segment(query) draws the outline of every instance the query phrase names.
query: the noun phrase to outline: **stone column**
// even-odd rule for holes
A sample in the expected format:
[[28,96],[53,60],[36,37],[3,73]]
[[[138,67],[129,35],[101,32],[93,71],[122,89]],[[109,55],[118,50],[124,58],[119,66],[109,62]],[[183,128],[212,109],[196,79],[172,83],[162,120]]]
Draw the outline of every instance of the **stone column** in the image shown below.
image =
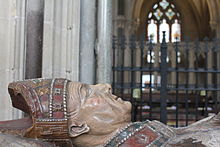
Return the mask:
[[26,70],[25,74],[25,78],[27,79],[36,78],[40,78],[42,75],[42,56],[43,36],[43,31],[44,11],[44,0],[27,0],[26,13],[26,30],[27,28],[26,35],[26,65],[25,70]]
[[[18,80],[23,80],[25,75],[25,53],[25,40],[25,17],[25,0],[20,0],[22,1],[16,1],[16,7],[15,26],[15,31],[14,42],[15,40],[14,46],[15,44],[14,51],[14,55],[12,50],[11,53],[13,63],[9,64],[14,67],[11,68],[11,73],[13,73],[13,75],[10,79],[10,82]],[[13,108],[12,111],[12,119],[17,119],[23,117],[23,112],[15,108]]]
[[96,1],[92,0],[81,0],[81,4],[80,31],[80,81],[84,83],[93,84],[94,84],[95,76],[95,49],[96,29]]
[[16,119],[22,117],[22,113],[16,109],[12,108],[12,106],[10,98],[7,89],[8,84],[13,81],[18,80],[22,80],[24,77],[24,53],[25,55],[24,46],[24,42],[25,14],[25,0],[15,1],[17,0],[9,0],[5,1],[1,0],[0,3],[0,42],[1,46],[0,51],[1,52],[0,57],[0,89],[1,97],[0,110],[1,108],[0,115],[0,120]]
[[[195,54],[193,49],[190,49],[189,52],[189,67],[190,69],[194,69],[195,67],[195,62],[194,64],[195,58]],[[196,76],[195,72],[190,72],[189,75],[189,84],[195,84],[195,78],[196,80],[195,74]]]
[[45,10],[44,33],[43,56],[43,78],[51,78],[58,77],[67,78],[74,81],[79,81],[79,48],[80,26],[80,0],[45,0]]
[[[210,12],[210,25],[212,29],[216,32],[216,36],[219,40],[220,36],[220,8],[219,10],[220,5],[220,1],[218,0],[207,0],[207,2]],[[220,52],[218,52],[217,55],[217,63],[218,63],[217,67],[219,70],[220,66]],[[220,81],[220,74],[217,74],[217,82],[219,85]],[[217,98],[219,102],[220,100],[220,93],[218,90],[217,94]],[[217,107],[220,108],[220,106]]]
[[112,1],[110,0],[98,0],[98,33],[97,52],[97,83],[111,83],[112,67]]

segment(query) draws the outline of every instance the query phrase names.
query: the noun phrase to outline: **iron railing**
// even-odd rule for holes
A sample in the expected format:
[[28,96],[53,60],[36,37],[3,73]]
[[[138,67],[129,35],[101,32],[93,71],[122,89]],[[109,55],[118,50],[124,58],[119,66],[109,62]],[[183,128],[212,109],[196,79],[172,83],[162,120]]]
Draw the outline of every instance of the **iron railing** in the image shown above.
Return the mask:
[[203,41],[166,43],[164,38],[162,43],[155,44],[147,41],[142,37],[136,37],[133,35],[129,37],[129,39],[124,36],[118,37],[114,36],[113,39],[113,92],[124,99],[132,102],[132,121],[142,121],[146,119],[155,120],[155,119],[173,126],[184,126],[203,118],[213,113],[218,113],[220,106],[220,52],[218,40],[209,41],[207,38]]

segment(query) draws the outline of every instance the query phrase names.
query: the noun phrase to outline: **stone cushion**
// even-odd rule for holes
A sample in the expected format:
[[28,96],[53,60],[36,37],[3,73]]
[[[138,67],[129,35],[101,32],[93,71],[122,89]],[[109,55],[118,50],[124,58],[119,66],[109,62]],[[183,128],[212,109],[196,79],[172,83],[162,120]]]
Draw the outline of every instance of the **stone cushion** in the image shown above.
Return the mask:
[[67,100],[68,98],[67,87],[69,80],[59,78],[61,79],[34,79],[10,83],[8,87],[9,93],[11,97],[13,106],[29,114],[32,118],[33,124],[26,132],[24,136],[33,138],[56,139],[68,139],[69,137],[68,133],[67,118]]

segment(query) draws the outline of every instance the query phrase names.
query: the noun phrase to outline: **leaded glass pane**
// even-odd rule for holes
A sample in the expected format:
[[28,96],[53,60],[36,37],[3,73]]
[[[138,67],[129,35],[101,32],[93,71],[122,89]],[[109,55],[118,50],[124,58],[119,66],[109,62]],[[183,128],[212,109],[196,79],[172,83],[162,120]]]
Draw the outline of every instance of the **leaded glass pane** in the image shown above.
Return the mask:
[[169,3],[165,0],[163,0],[159,3],[162,8],[165,9],[169,6]]
[[152,17],[152,13],[150,12],[148,16],[148,18],[151,18]]
[[178,41],[179,42],[181,38],[181,34],[180,23],[179,25],[178,20],[175,20],[174,24],[172,24],[172,42],[174,42]]
[[153,9],[156,9],[158,6],[158,4],[155,4],[153,7]]
[[166,42],[169,42],[169,33],[170,35],[169,31],[170,32],[169,26],[164,18],[163,21],[160,25],[159,29],[160,29],[159,35],[160,39],[159,37],[160,42],[162,42],[163,37],[163,33],[165,30],[166,37],[165,35]]
[[178,18],[180,15],[178,12],[177,14]]
[[157,26],[154,21],[153,18],[150,23],[148,25],[148,33],[149,41],[150,39],[153,43],[157,43]]
[[168,9],[167,13],[166,11],[166,16],[171,20],[175,14],[171,8],[169,9]]
[[163,12],[159,9],[158,9],[154,12],[154,16],[158,19],[156,20],[160,20],[163,15]]

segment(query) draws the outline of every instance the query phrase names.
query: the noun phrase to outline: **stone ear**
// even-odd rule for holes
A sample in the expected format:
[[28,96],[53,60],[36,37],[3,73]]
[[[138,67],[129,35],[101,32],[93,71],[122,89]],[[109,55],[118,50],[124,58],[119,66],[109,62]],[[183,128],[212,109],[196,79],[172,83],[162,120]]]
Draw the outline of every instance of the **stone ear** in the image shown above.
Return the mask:
[[82,124],[76,125],[78,124],[73,124],[69,126],[69,133],[70,137],[76,137],[82,134],[89,132],[90,129],[88,125],[86,124]]

